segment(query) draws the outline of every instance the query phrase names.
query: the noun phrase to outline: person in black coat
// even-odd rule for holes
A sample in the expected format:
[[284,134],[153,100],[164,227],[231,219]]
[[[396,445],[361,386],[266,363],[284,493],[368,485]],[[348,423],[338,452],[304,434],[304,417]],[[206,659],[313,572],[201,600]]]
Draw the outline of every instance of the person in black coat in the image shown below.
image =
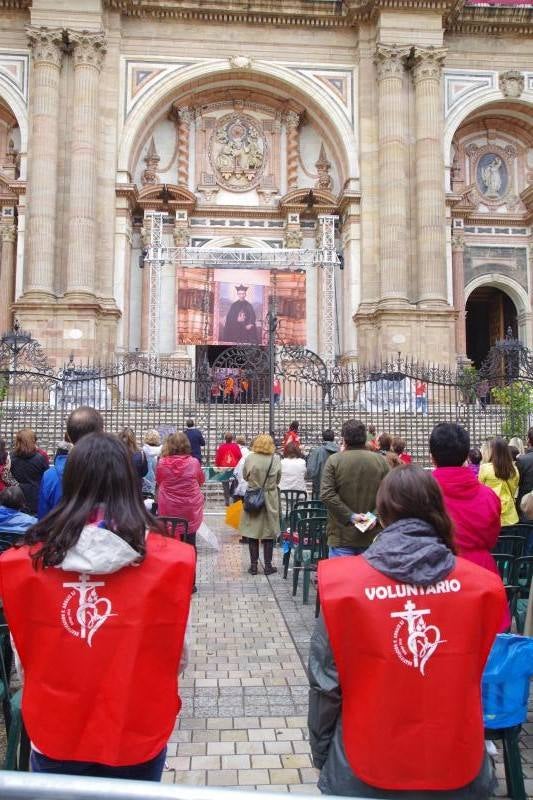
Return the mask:
[[202,453],[201,448],[206,445],[204,438],[200,429],[196,427],[193,419],[188,419],[186,423],[186,428],[184,432],[189,440],[191,447],[191,455],[201,463],[202,463]]
[[49,465],[48,458],[37,448],[35,433],[28,427],[17,432],[13,452],[11,458],[11,474],[19,484],[25,498],[28,512],[33,516],[37,516],[39,492],[42,477]]

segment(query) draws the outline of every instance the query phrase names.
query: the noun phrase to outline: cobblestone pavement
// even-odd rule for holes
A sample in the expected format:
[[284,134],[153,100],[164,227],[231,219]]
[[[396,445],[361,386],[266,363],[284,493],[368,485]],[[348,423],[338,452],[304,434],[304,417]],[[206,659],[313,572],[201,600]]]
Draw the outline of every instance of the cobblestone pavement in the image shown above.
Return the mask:
[[[308,606],[303,606],[301,590],[293,600],[291,574],[286,582],[279,573],[269,577],[248,575],[248,547],[239,543],[239,536],[222,522],[222,516],[206,516],[206,522],[217,535],[220,545],[218,553],[199,544],[198,591],[193,600],[189,666],[180,684],[183,707],[169,744],[164,782],[315,794],[318,774],[311,764],[306,721],[308,687],[305,668],[310,637],[314,624],[314,593]],[[527,796],[533,796],[533,713],[522,737]],[[497,796],[506,796],[505,780],[501,779]],[[497,773],[503,778],[503,765],[498,755]]]

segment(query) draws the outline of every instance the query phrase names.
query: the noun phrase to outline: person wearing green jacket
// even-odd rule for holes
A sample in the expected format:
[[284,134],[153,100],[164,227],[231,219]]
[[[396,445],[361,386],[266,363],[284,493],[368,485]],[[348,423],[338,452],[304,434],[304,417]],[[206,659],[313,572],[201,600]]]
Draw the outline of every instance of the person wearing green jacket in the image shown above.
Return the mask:
[[366,447],[366,428],[362,422],[353,419],[344,423],[342,430],[344,449],[328,458],[323,469],[320,493],[320,498],[327,508],[328,516],[327,531],[330,556],[357,555],[369,546],[376,534],[375,527],[362,532],[355,527],[356,523],[362,522],[366,513],[375,511],[377,491],[382,480],[389,471],[388,462],[381,454],[369,451]]

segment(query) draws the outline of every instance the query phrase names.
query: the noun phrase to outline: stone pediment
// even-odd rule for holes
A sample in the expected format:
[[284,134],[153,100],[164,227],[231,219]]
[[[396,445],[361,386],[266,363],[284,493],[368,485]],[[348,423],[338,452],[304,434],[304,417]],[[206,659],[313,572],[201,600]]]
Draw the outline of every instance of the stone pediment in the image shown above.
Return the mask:
[[303,213],[311,211],[316,213],[325,214],[335,213],[338,207],[338,202],[336,197],[329,191],[317,188],[304,187],[291,190],[280,199],[279,206],[281,210]]
[[138,206],[143,209],[166,211],[174,211],[177,209],[183,209],[192,211],[196,205],[197,199],[193,193],[184,187],[171,184],[151,184],[145,186],[138,191],[137,202]]

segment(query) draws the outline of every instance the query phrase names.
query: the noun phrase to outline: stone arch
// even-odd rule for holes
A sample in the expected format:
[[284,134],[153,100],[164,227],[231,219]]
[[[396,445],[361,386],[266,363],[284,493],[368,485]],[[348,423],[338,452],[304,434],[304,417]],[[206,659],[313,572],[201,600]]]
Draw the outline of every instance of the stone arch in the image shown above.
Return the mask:
[[[28,111],[26,103],[23,98],[14,88],[5,75],[0,72],[0,96],[16,120],[20,131],[20,150],[21,154],[26,154],[28,146]],[[21,166],[21,170],[25,167],[24,160]],[[21,174],[21,178],[25,178],[25,174]]]
[[520,98],[509,99],[504,97],[499,89],[491,88],[484,88],[472,94],[464,103],[459,103],[455,109],[449,114],[445,121],[443,142],[444,152],[444,159],[446,174],[446,189],[450,191],[450,172],[452,164],[452,145],[455,134],[466,119],[475,112],[486,109],[488,113],[493,105],[506,101],[511,102],[516,108],[517,115],[522,105],[530,116],[533,109],[533,90],[525,90]]
[[226,60],[191,65],[182,70],[163,75],[145,95],[142,102],[133,108],[124,125],[120,140],[118,156],[118,170],[124,177],[131,174],[136,151],[139,147],[141,137],[146,137],[146,119],[157,119],[166,105],[175,99],[180,92],[200,87],[202,81],[225,76],[241,83],[255,83],[259,86],[266,83],[271,91],[275,86],[279,91],[290,92],[295,101],[299,99],[308,111],[310,119],[316,122],[324,136],[328,139],[338,159],[342,174],[341,185],[347,180],[358,176],[357,148],[353,129],[347,117],[324,89],[308,77],[282,66],[255,60],[249,69],[231,70]]
[[246,248],[270,250],[274,248],[265,240],[260,238],[243,236],[238,236],[239,244],[235,244],[235,236],[229,236],[227,237],[214,237],[202,245],[199,249],[205,250],[209,250],[217,248]]
[[468,283],[465,288],[465,306],[471,294],[477,289],[481,287],[492,287],[498,289],[507,295],[513,302],[516,308],[517,314],[518,332],[520,341],[529,348],[533,347],[533,332],[531,328],[532,315],[531,310],[531,305],[527,291],[515,280],[500,273],[495,273],[480,275]]

